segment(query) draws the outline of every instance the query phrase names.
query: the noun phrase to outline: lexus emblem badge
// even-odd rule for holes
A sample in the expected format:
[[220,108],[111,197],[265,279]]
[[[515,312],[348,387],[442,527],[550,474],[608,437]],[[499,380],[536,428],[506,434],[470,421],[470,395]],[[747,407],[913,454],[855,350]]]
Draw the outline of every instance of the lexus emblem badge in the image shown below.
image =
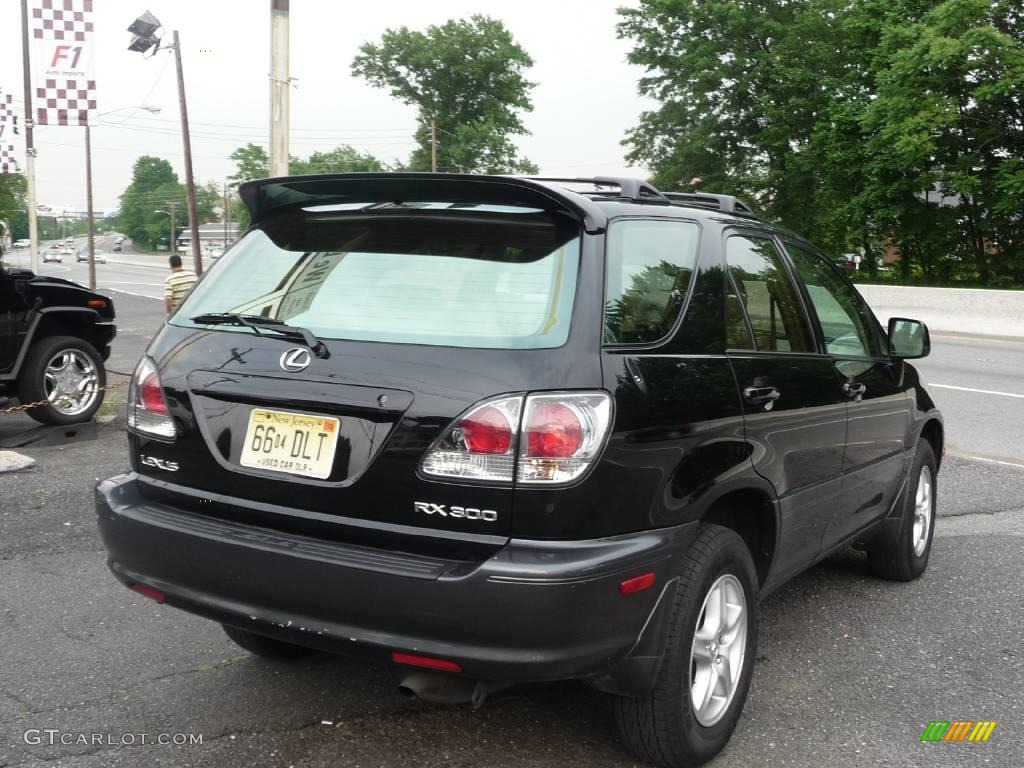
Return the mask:
[[304,348],[292,348],[283,353],[280,359],[280,365],[283,370],[290,372],[299,372],[308,367],[311,361],[311,355],[309,350]]

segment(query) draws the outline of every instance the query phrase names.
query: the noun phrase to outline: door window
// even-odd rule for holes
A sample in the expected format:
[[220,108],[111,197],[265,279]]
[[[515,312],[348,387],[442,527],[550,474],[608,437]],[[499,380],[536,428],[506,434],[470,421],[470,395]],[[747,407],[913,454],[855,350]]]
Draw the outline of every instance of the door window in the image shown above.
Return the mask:
[[881,346],[868,310],[853,288],[821,257],[805,249],[786,243],[786,249],[806,287],[821,326],[828,354],[840,357],[879,357],[881,352]]
[[[811,353],[817,351],[796,290],[785,269],[780,255],[771,241],[765,238],[735,235],[727,239],[727,260],[734,292],[727,300],[726,310],[727,339],[731,348],[751,348],[762,351]],[[749,322],[749,332],[743,317]]]

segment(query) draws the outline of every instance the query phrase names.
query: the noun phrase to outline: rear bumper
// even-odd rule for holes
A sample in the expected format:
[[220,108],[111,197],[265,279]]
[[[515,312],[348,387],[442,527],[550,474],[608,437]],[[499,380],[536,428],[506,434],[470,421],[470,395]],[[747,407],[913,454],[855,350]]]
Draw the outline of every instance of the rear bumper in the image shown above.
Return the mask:
[[[676,561],[695,535],[695,524],[597,540],[569,542],[513,540],[484,562],[454,561],[328,542],[194,514],[143,499],[135,475],[123,475],[101,482],[96,488],[96,510],[112,573],[126,585],[143,584],[164,592],[168,604],[223,623],[321,650],[387,662],[395,650],[456,661],[467,676],[506,683],[592,677],[604,689],[628,693],[646,690],[657,671],[673,587]],[[619,583],[649,570],[657,574],[654,587],[634,594],[620,595]]]

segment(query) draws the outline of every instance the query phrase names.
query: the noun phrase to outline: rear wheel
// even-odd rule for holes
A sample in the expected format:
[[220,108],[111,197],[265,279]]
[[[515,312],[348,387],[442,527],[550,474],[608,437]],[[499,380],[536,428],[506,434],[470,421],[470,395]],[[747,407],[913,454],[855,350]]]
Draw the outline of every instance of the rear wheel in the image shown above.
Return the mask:
[[89,421],[102,404],[105,372],[101,357],[94,347],[83,339],[67,336],[55,336],[42,339],[30,350],[18,378],[18,397],[22,404],[47,401],[26,411],[32,418],[44,424],[62,425]]
[[933,537],[937,495],[937,477],[936,460],[933,448],[926,440],[922,440],[918,447],[902,502],[902,520],[897,530],[872,542],[868,550],[868,564],[873,573],[882,578],[899,581],[908,581],[918,578],[927,568]]
[[300,658],[312,654],[313,650],[308,648],[250,632],[228,625],[222,625],[225,632],[231,640],[244,649],[255,655],[270,659],[284,660]]
[[616,718],[621,736],[629,749],[640,759],[667,768],[699,765],[713,758],[725,747],[740,717],[751,681],[757,634],[756,571],[746,544],[734,531],[718,526],[703,526],[681,565],[663,661],[654,689],[645,697],[616,699]]

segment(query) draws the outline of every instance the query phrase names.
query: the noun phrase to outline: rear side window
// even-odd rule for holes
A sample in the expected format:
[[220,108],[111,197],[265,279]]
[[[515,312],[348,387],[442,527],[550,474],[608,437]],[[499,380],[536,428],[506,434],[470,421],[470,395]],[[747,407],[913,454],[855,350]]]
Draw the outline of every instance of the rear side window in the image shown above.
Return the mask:
[[[761,351],[790,352],[816,352],[815,345],[794,285],[785,269],[780,255],[770,240],[763,238],[733,235],[727,238],[727,261],[734,288],[733,295],[727,301],[727,338],[732,348],[746,348],[752,341],[754,349]],[[749,332],[743,321],[744,316],[749,323]]]
[[654,342],[668,335],[675,323],[683,306],[693,276],[698,252],[699,228],[692,222],[657,220],[621,220],[613,222],[609,228],[606,263],[605,342],[615,344],[638,344]]
[[[483,348],[516,349],[560,347],[568,338],[581,249],[577,224],[538,210],[464,205],[433,204],[424,210],[385,209],[293,214],[269,222],[247,234],[195,288],[171,322],[194,326],[188,318],[207,313],[225,312],[260,315],[304,327],[325,338]],[[219,326],[220,331],[250,332],[246,328]]]

